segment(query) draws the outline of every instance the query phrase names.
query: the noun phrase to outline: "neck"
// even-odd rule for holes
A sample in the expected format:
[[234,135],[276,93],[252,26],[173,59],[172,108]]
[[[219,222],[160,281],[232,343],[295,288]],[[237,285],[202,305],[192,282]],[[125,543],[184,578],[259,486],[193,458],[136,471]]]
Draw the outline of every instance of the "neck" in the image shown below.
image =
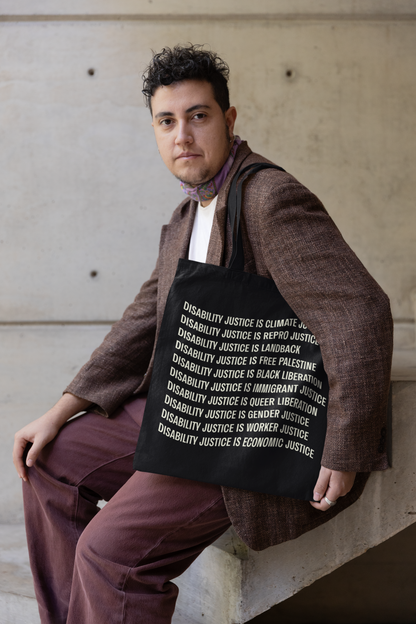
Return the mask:
[[208,200],[200,201],[201,206],[206,207],[212,202],[214,198],[212,198]]

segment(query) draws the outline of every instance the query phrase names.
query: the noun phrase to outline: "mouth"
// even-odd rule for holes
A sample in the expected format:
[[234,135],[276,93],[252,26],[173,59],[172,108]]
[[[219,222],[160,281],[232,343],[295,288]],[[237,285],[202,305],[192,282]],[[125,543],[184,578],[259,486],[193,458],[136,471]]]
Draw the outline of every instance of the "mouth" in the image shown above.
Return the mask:
[[192,160],[200,156],[201,155],[189,152],[182,152],[178,157],[177,155],[176,160],[182,159],[183,160]]

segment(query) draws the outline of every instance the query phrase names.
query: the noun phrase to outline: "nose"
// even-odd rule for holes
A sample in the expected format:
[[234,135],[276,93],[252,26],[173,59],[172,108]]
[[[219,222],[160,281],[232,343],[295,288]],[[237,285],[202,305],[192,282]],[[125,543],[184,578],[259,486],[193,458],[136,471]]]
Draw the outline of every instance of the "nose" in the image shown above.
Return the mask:
[[189,146],[193,141],[193,137],[188,124],[184,121],[180,121],[177,126],[177,132],[175,140],[175,144],[181,147]]

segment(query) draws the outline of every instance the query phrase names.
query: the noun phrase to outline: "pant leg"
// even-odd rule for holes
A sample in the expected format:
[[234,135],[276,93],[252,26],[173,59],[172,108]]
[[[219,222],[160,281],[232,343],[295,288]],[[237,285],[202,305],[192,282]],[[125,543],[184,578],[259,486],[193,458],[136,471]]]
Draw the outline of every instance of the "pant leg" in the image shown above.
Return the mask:
[[82,535],[78,544],[68,620],[68,624],[117,624],[167,624],[171,621],[179,588],[170,581],[187,569],[204,548],[217,539],[230,525],[220,486],[141,472],[136,472],[103,509],[90,523]]
[[92,412],[70,421],[63,427],[56,438],[44,448],[34,466],[28,470],[29,481],[23,484],[23,495],[28,548],[36,595],[42,624],[62,624],[66,622],[71,588],[76,545],[84,528],[98,512],[97,502],[101,499],[109,500],[133,474],[133,458],[145,404],[145,398],[139,398],[122,408],[110,420]]
[[[210,544],[230,526],[220,487],[212,485],[132,471],[132,461],[144,406],[142,398],[125,405],[111,420],[91,413],[67,424],[53,443],[48,445],[29,473],[29,483],[24,484],[27,533],[32,567],[42,624],[116,623],[150,622],[154,624],[170,622],[177,594],[177,587],[169,581],[183,572],[206,546]],[[110,501],[98,515],[97,501],[102,498]]]

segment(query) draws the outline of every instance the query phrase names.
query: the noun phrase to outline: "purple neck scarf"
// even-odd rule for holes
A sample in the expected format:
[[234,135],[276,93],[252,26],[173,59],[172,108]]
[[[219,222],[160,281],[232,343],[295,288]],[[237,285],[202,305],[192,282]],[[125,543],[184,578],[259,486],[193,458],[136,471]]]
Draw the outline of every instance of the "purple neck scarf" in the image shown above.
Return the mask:
[[235,136],[233,145],[228,158],[223,166],[213,178],[207,182],[194,186],[180,181],[181,189],[194,200],[198,202],[211,200],[217,195],[227,176],[233,164],[237,150],[242,141],[239,136]]

